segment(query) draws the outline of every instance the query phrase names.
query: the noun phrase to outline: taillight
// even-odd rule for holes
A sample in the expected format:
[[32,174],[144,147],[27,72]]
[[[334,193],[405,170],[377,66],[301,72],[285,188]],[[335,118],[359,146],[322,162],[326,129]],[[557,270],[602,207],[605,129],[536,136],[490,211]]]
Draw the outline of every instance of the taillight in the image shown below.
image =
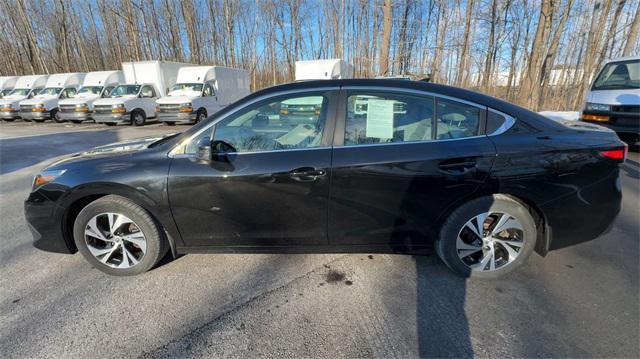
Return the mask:
[[623,162],[626,158],[628,149],[628,145],[624,143],[624,147],[616,149],[604,151],[600,151],[600,154],[608,158],[618,161]]

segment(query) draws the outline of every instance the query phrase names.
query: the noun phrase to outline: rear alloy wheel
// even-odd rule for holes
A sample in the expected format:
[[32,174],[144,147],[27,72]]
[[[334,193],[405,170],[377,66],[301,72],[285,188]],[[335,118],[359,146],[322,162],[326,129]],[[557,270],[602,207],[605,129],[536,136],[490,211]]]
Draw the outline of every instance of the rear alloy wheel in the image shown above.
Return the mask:
[[134,111],[131,115],[131,121],[133,125],[138,126],[142,126],[144,125],[146,121],[146,117],[143,111]]
[[536,238],[536,227],[533,218],[526,207],[510,197],[499,195],[489,197],[479,198],[460,207],[452,214],[443,227],[436,248],[439,255],[448,266],[456,272],[465,276],[495,278],[507,273],[521,265],[534,250]]
[[203,121],[206,120],[207,116],[207,114],[206,110],[202,109],[199,109],[197,113],[195,122],[198,123]]
[[106,273],[113,275],[135,275],[151,269],[166,252],[168,248],[159,228],[148,212],[141,207],[123,197],[110,195],[101,198],[89,204],[79,213],[74,225],[74,238],[76,245],[85,258],[97,268]]

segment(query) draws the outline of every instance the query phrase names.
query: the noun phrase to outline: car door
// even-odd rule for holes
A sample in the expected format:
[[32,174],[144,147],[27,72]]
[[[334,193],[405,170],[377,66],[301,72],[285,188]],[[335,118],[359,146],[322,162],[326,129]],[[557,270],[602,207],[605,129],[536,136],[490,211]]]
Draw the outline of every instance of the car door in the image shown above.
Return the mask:
[[156,115],[155,109],[156,105],[155,104],[155,100],[157,100],[157,95],[156,91],[153,86],[149,85],[144,85],[140,92],[140,96],[142,103],[142,107],[145,113],[148,118],[155,117]]
[[482,134],[487,109],[483,106],[458,100],[445,98],[410,90],[371,90],[347,87],[341,94],[332,165],[332,182],[329,209],[329,243],[341,245],[381,245],[400,246],[424,244],[438,217],[458,201],[473,193],[486,179],[496,152],[492,142]]
[[[327,244],[327,218],[332,140],[335,117],[335,91],[305,91],[286,94],[255,101],[215,121],[214,125],[205,129],[184,146],[183,153],[173,156],[168,179],[168,196],[175,221],[187,246],[279,246]],[[229,150],[208,164],[194,160],[197,142],[212,135],[213,141],[222,141]],[[295,112],[284,108],[282,104],[293,100],[313,105],[313,111]]]

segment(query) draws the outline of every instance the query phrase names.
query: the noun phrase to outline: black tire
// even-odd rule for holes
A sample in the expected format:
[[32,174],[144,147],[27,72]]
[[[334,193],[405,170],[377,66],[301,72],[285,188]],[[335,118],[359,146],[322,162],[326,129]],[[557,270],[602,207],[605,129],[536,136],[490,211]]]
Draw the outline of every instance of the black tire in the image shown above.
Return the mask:
[[[436,252],[449,268],[458,274],[465,277],[490,278],[498,278],[514,270],[524,263],[534,250],[536,242],[537,232],[535,221],[527,207],[516,200],[507,196],[498,194],[491,196],[478,198],[459,207],[449,216],[441,228],[439,237],[436,243]],[[508,213],[513,217],[518,220],[522,228],[523,244],[520,248],[517,257],[503,266],[491,271],[479,271],[473,270],[458,257],[457,242],[458,236],[468,221],[472,220],[475,216],[488,212]]]
[[131,114],[131,123],[135,126],[144,126],[146,122],[146,116],[144,112],[140,110],[134,110]]
[[118,124],[114,122],[105,122],[104,124],[108,126],[115,126]]
[[81,120],[71,120],[71,122],[75,124],[80,124],[84,122]]
[[53,109],[50,115],[52,120],[57,123],[61,123],[65,122],[65,121],[59,118],[58,113],[59,112],[58,109]]
[[[33,119],[33,122],[42,123],[46,122],[45,121],[44,119]],[[29,122],[31,122],[30,120]]]
[[[90,203],[79,212],[74,224],[74,240],[78,249],[89,263],[90,263],[96,268],[108,274],[118,276],[124,276],[135,275],[143,273],[154,267],[157,263],[167,252],[169,248],[168,243],[160,227],[150,214],[146,210],[129,200],[123,197],[114,195],[109,195],[100,198]],[[84,233],[88,223],[93,217],[103,213],[115,213],[124,215],[132,220],[143,233],[146,241],[146,251],[138,263],[128,268],[114,268],[103,263],[91,254],[87,246]]]
[[196,114],[196,118],[195,123],[198,123],[202,121],[206,120],[207,116],[207,111],[203,108],[202,108],[198,110]]
[[168,121],[163,123],[166,125],[169,126],[175,126],[176,124],[175,122],[171,122]]
[[13,119],[3,119],[3,121],[9,122],[13,122],[15,120]]

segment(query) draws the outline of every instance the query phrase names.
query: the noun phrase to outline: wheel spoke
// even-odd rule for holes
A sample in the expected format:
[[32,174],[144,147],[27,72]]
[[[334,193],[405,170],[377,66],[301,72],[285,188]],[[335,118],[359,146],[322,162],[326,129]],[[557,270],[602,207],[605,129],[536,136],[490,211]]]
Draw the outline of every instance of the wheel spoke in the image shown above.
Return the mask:
[[481,248],[476,248],[478,249],[459,250],[458,253],[458,255],[460,259],[463,259],[481,250]]
[[144,253],[146,252],[146,241],[144,236],[141,232],[138,232],[130,234],[121,237],[123,240],[134,244]]
[[497,242],[499,244],[508,252],[509,256],[509,261],[513,260],[514,259],[518,256],[519,253],[516,251],[508,244],[504,241],[496,239],[495,242]]
[[116,244],[112,247],[111,247],[110,251],[103,256],[102,258],[98,258],[100,261],[106,264],[113,254],[120,246],[120,244]]
[[496,235],[507,229],[516,229],[522,231],[522,227],[516,219],[505,213],[501,217],[498,222],[493,228],[492,235]]
[[471,266],[472,269],[476,269],[479,270],[484,271],[488,263],[490,263],[490,270],[491,270],[495,269],[495,263],[494,254],[493,250],[492,250],[485,253],[484,256],[480,262],[476,264]]
[[97,217],[93,217],[88,223],[86,228],[85,231],[85,235],[89,235],[100,240],[107,242],[111,242],[111,240],[107,239],[104,235],[102,231],[98,228],[96,218],[97,220]]
[[90,245],[87,246],[87,247],[92,254],[96,257],[98,257],[108,253],[112,251],[113,247],[101,248],[96,248]]
[[132,266],[138,263],[138,261],[132,253],[123,245],[122,247],[123,249],[123,263],[124,261],[124,257],[126,257],[128,262],[132,263],[130,265]]
[[[485,219],[486,221],[487,213],[484,213],[477,216],[476,217],[468,222],[467,221],[466,227],[470,229],[479,239],[483,238],[484,223]],[[476,223],[474,226],[474,220],[475,219]]]
[[133,222],[126,217],[122,215],[114,214],[115,218],[115,220],[111,225],[111,221],[110,224],[110,230],[112,234],[115,234],[116,230],[122,226],[122,225],[128,223],[129,223]]
[[127,254],[128,251],[126,249],[124,245],[122,245],[122,261],[118,267],[119,268],[127,268],[131,266],[129,259],[129,257]]

